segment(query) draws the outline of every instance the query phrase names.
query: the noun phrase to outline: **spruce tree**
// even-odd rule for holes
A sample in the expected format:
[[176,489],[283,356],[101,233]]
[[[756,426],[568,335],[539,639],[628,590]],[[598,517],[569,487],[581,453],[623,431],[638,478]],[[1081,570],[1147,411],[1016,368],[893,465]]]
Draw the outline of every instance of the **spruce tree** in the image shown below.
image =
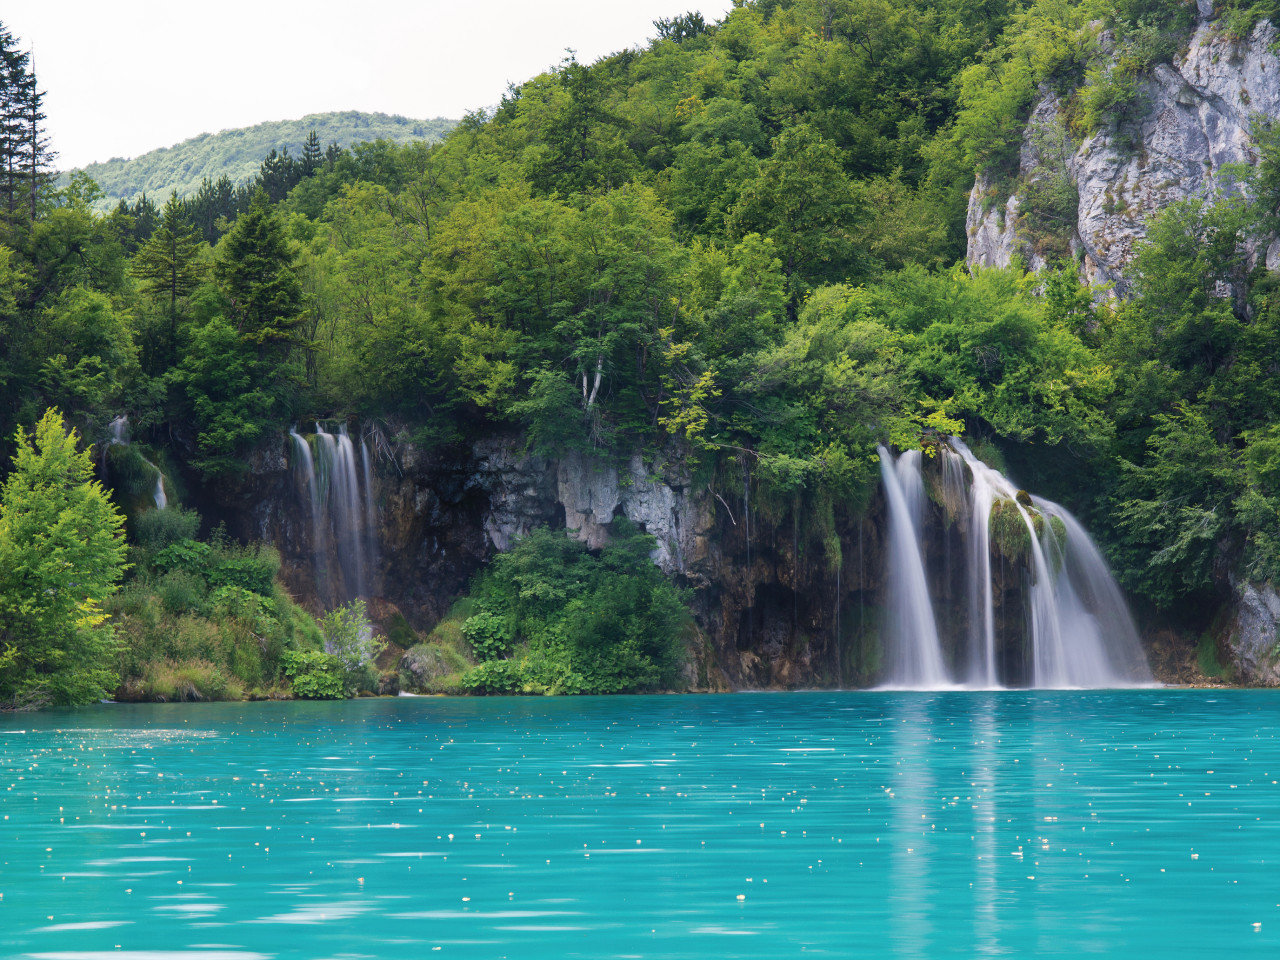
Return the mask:
[[163,298],[169,301],[169,340],[171,348],[177,342],[178,300],[190,295],[203,279],[203,268],[199,260],[200,239],[186,215],[183,203],[172,194],[163,211],[163,219],[147,241],[138,251],[132,262],[132,269],[144,292],[158,299]]
[[309,133],[304,145],[301,160],[303,177],[309,177],[320,167],[324,160],[324,156],[317,133],[313,128]]
[[301,320],[302,288],[294,269],[294,256],[281,223],[263,190],[259,189],[252,197],[248,210],[240,216],[219,247],[219,256],[214,268],[215,278],[231,304],[231,317],[242,337],[258,346],[261,354],[275,353],[286,355],[296,338],[296,329]]

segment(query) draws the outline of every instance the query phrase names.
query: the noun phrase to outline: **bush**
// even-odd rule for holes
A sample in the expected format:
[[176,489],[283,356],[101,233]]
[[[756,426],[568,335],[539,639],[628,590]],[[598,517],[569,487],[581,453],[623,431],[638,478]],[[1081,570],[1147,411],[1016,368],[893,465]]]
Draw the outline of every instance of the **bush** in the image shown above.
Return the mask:
[[259,544],[246,548],[230,546],[219,549],[213,559],[213,566],[209,573],[209,582],[213,587],[234,586],[265,596],[271,595],[280,566],[280,555],[274,547]]
[[507,652],[510,643],[509,626],[506,619],[483,610],[461,623],[461,632],[469,644],[477,659],[482,661],[499,659]]
[[196,511],[183,509],[179,507],[171,507],[163,510],[148,510],[140,513],[132,521],[133,538],[137,544],[152,551],[159,551],[179,541],[196,539],[200,523],[200,516]]
[[318,651],[288,651],[283,654],[282,659],[285,674],[291,679],[294,695],[303,699],[345,699],[347,692],[342,664],[337,657]]
[[155,590],[166,613],[174,615],[181,615],[200,608],[206,589],[204,581],[199,575],[180,568],[167,573],[156,583]]
[[326,614],[319,623],[326,650],[340,663],[348,690],[355,691],[376,689],[378,679],[373,663],[386,645],[381,638],[375,637],[367,617],[366,604],[361,600],[355,600]]
[[482,663],[462,676],[464,688],[483,693],[606,693],[676,687],[685,653],[684,642],[690,623],[686,594],[671,584],[649,558],[656,541],[622,517],[611,524],[611,542],[596,556],[562,532],[537,529],[496,560],[473,584],[473,608],[460,629]]

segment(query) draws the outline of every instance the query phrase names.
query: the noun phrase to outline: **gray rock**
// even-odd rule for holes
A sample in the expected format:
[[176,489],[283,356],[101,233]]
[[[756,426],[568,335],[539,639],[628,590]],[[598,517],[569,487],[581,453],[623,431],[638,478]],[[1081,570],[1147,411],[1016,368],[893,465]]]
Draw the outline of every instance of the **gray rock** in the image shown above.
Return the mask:
[[[1257,162],[1249,131],[1255,116],[1280,117],[1280,60],[1272,49],[1278,33],[1268,21],[1260,22],[1245,40],[1236,41],[1219,32],[1200,4],[1201,14],[1186,52],[1173,63],[1157,65],[1140,92],[1148,106],[1141,117],[1123,126],[1103,128],[1078,145],[1068,160],[1068,170],[1079,192],[1078,223],[1069,243],[1080,259],[1083,276],[1093,284],[1112,283],[1121,295],[1127,286],[1123,274],[1145,234],[1147,219],[1173,202],[1238,193],[1228,165]],[[971,266],[1005,266],[1017,254],[1034,270],[1040,266],[1017,219],[1018,195],[1001,204],[993,203],[991,183],[980,176],[971,193],[968,217],[968,261]],[[1038,161],[1033,145],[1035,130],[1061,116],[1056,96],[1044,91],[1032,112],[1021,155],[1022,178],[1032,177]],[[1249,240],[1250,262],[1280,260],[1280,253],[1265,238]]]
[[1236,594],[1231,626],[1226,644],[1242,681],[1262,685],[1280,685],[1280,640],[1277,629],[1280,618],[1280,598],[1274,585],[1269,583],[1259,584],[1239,582],[1234,585]]

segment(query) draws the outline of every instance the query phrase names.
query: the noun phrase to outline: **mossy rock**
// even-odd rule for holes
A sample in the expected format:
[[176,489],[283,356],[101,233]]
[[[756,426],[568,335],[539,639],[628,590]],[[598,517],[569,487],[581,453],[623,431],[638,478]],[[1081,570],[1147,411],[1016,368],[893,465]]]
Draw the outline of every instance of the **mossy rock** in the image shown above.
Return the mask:
[[1031,532],[1023,515],[1024,509],[1029,518],[1038,538],[1044,533],[1044,516],[1033,509],[1020,508],[1013,500],[998,500],[993,504],[989,524],[990,543],[994,552],[1008,560],[1019,562],[1031,552]]
[[469,669],[472,665],[454,650],[436,643],[420,643],[405,652],[399,663],[400,688],[408,691],[419,692],[447,692],[457,686],[456,680],[452,683],[448,682],[451,677],[456,678]]

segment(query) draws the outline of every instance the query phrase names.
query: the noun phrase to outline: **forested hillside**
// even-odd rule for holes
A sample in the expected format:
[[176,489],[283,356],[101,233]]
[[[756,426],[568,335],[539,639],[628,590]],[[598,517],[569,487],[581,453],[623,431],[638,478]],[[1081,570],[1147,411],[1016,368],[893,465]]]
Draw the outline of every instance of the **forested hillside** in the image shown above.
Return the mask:
[[447,119],[415,120],[386,114],[345,111],[307,115],[301,119],[260,123],[250,127],[205,133],[170,147],[158,149],[130,159],[115,158],[62,174],[64,180],[76,172],[83,172],[97,183],[104,195],[95,208],[105,214],[121,199],[130,205],[140,200],[144,194],[161,205],[173,192],[183,199],[196,194],[204,180],[215,182],[224,176],[237,187],[256,177],[262,160],[271,153],[300,157],[312,132],[324,148],[333,143],[345,149],[359,143],[383,140],[399,144],[441,139],[455,123]]
[[[1077,200],[1071,178],[1020,173],[1025,123],[1047,90],[1064,103],[1061,122],[1033,133],[1047,152],[1140,117],[1147,77],[1185,51],[1197,8],[1177,1],[746,0],[719,24],[691,15],[658,23],[651,42],[586,65],[573,59],[512,89],[494,111],[469,114],[439,144],[378,142],[326,153],[315,140],[288,158],[269,157],[246,188],[206,181],[189,199],[100,211],[101,188],[83,174],[5,218],[0,250],[0,426],[7,465],[15,431],[54,407],[99,445],[125,412],[138,440],[191,487],[191,498],[238,481],[290,425],[319,419],[364,424],[372,440],[459,462],[478,437],[515,437],[527,451],[555,459],[578,453],[616,462],[676,450],[696,489],[726,506],[746,502],[798,558],[838,578],[855,560],[880,477],[876,445],[926,450],[935,434],[961,434],[981,459],[1010,468],[1023,484],[1061,499],[1087,520],[1142,614],[1196,643],[1238,582],[1268,582],[1280,573],[1280,336],[1276,274],[1251,253],[1276,227],[1280,141],[1265,117],[1254,128],[1256,164],[1236,170],[1235,188],[1145,212],[1147,226],[1125,278],[1125,295],[1087,285],[1061,227]],[[503,690],[590,689],[610,637],[650,637],[647,609],[673,623],[669,600],[626,598],[599,575],[618,619],[591,627],[589,653],[563,623],[604,600],[557,609],[590,579],[563,577],[581,559],[535,539],[527,556],[476,582],[469,654],[502,662]],[[1042,268],[967,269],[966,209],[978,174],[996,204],[1022,190],[1022,216]],[[1211,28],[1233,43],[1265,19],[1269,7],[1219,4]],[[636,639],[627,675],[600,690],[649,686],[670,664]],[[136,577],[187,569],[171,549],[192,537],[146,532],[157,555]]]

